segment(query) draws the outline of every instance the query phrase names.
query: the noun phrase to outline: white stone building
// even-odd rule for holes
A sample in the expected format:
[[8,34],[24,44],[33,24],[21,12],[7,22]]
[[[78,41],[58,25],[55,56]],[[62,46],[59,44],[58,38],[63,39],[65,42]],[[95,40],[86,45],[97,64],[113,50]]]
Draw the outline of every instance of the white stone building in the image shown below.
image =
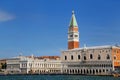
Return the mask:
[[31,56],[31,57],[20,56],[16,58],[13,58],[7,59],[6,64],[7,62],[7,72],[11,74],[54,74],[61,73],[61,67],[62,69],[61,65],[61,61],[60,58],[55,58],[51,59],[47,58],[40,59],[36,57]]
[[[70,50],[62,51],[62,57],[61,55],[62,64],[63,68],[62,69],[63,74],[81,74],[96,75],[111,75],[113,71],[118,70],[120,71],[120,57],[118,56],[116,56],[116,54],[120,55],[120,47],[114,46],[98,46],[94,47],[89,47],[74,49]],[[119,52],[117,53],[113,53],[114,51],[115,48],[117,52],[118,50]],[[118,64],[115,63],[117,62]]]
[[32,68],[34,72],[34,73],[45,74],[57,74],[61,73],[61,68],[62,68],[61,64],[61,60],[59,59],[60,60],[50,59],[45,59],[47,58],[40,60],[35,60],[34,65],[34,67]]
[[7,72],[11,74],[19,74],[24,73],[25,74],[29,72],[30,70],[30,66],[27,65],[32,62],[34,59],[32,58],[27,57],[23,56],[18,56],[20,57],[10,58],[6,60],[7,66]]

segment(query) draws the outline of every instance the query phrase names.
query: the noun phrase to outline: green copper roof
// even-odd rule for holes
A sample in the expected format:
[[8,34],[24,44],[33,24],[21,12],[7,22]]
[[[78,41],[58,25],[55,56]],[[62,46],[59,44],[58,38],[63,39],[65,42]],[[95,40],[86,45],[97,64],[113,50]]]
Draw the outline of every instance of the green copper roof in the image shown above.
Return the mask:
[[75,16],[74,11],[72,11],[72,16],[69,26],[72,27],[77,27],[78,26]]

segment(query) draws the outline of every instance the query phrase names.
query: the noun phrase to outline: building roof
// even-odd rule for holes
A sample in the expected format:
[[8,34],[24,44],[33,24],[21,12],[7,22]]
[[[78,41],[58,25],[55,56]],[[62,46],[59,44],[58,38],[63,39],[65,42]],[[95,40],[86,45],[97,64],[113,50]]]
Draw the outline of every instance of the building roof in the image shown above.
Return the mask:
[[72,51],[77,50],[90,49],[99,49],[108,48],[112,48],[110,49],[115,48],[119,48],[120,50],[120,46],[116,46],[115,44],[115,46],[109,45],[104,45],[102,46],[95,46],[89,47],[85,46],[81,48],[77,48],[68,50],[65,51]]
[[61,57],[57,56],[40,56],[35,58],[42,59],[55,59],[55,60]]
[[77,27],[78,25],[76,19],[74,12],[73,10],[72,13],[72,17],[70,22],[69,27]]

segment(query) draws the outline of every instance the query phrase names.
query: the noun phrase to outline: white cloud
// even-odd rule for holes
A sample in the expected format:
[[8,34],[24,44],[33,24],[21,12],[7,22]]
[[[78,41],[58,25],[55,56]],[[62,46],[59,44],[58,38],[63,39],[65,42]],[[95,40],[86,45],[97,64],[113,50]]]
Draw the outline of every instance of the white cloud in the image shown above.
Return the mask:
[[3,11],[0,10],[0,22],[3,22],[15,19],[15,16],[7,12]]

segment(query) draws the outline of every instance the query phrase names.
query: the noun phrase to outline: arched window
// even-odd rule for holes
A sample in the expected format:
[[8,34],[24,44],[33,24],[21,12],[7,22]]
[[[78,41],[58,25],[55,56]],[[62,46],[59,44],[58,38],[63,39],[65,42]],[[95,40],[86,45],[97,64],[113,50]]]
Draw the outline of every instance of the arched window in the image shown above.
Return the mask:
[[80,55],[78,55],[78,59],[80,59]]
[[107,53],[106,59],[110,59],[110,55],[108,54]]
[[67,60],[67,56],[65,56],[65,60]]
[[90,68],[90,70],[90,75],[92,72]]
[[93,74],[95,74],[95,70],[93,68]]
[[86,56],[84,56],[84,60],[86,60]]
[[104,68],[103,71],[104,72],[105,72]]
[[96,69],[96,73],[98,73],[98,69]]
[[93,59],[93,55],[91,53],[90,55],[90,59]]
[[87,75],[89,72],[87,68],[87,70]]
[[98,54],[98,60],[102,59],[101,58],[100,54],[99,56]]
[[73,60],[73,55],[71,55],[71,60]]

